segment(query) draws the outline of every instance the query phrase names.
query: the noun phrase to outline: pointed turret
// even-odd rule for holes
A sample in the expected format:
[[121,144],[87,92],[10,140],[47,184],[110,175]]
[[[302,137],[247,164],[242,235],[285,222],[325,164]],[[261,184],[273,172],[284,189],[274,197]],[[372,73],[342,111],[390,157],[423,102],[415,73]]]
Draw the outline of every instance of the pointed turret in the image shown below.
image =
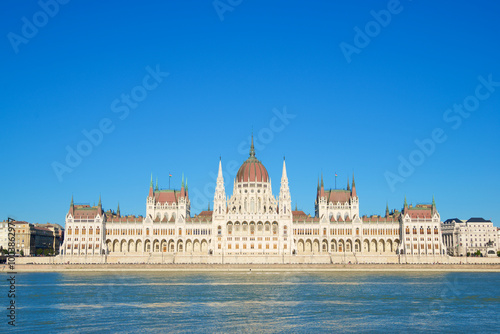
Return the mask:
[[158,185],[158,178],[157,176],[156,181],[155,191],[158,191],[159,190]]
[[386,207],[386,211],[385,216],[388,217],[390,213],[389,210],[388,203],[387,201]]
[[121,216],[120,213],[120,206],[118,201],[117,212],[117,216],[120,217]]
[[324,197],[325,196],[324,185],[323,177],[323,173],[321,173],[321,180],[320,193],[320,197]]
[[408,208],[408,206],[406,197],[405,195],[404,204],[404,208],[403,209],[405,210],[403,210],[405,213]]
[[296,201],[295,211],[298,211],[298,206]]
[[188,194],[188,180],[186,176],[185,189],[185,196],[188,197],[189,197]]
[[148,197],[153,197],[153,192],[154,194],[153,187],[153,176],[151,173],[151,177],[150,186],[149,193]]
[[222,170],[222,163],[220,157],[219,163],[218,176],[217,176],[215,193],[214,196],[214,203],[213,214],[214,218],[217,217],[220,219],[224,219],[224,215],[226,212],[226,196],[225,191],[224,180]]
[[210,202],[208,202],[208,206],[207,211],[211,211],[210,204]]
[[352,180],[353,178],[352,184],[351,197],[357,197],[356,187],[355,186],[355,181],[354,174],[353,172],[353,176]]
[[185,197],[185,187],[184,178],[184,174],[182,173],[181,189],[181,193],[180,195],[181,197]]
[[436,205],[434,197],[434,196],[433,194],[432,203],[432,215],[434,215],[436,211]]
[[252,131],[251,140],[250,154],[250,158],[251,157],[255,158],[255,153],[254,142],[253,137],[253,133]]
[[102,209],[101,196],[102,195],[99,195],[98,207],[101,207]]
[[73,217],[74,213],[74,205],[73,196],[72,194],[71,201],[69,211],[69,215],[70,213]]
[[283,165],[281,182],[279,200],[279,210],[280,214],[289,214],[291,209],[291,200],[289,188],[287,175],[286,168],[285,157],[283,160]]
[[350,187],[349,178],[347,178],[347,190],[350,191]]

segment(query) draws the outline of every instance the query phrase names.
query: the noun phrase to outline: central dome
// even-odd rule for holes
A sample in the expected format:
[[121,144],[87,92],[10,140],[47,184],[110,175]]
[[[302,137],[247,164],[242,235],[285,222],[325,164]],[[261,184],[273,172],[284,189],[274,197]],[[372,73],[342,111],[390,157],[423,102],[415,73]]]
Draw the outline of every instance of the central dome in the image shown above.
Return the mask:
[[236,178],[236,182],[269,182],[269,178],[268,173],[266,169],[262,163],[255,157],[255,151],[253,143],[253,135],[252,139],[249,158],[242,164],[238,171]]

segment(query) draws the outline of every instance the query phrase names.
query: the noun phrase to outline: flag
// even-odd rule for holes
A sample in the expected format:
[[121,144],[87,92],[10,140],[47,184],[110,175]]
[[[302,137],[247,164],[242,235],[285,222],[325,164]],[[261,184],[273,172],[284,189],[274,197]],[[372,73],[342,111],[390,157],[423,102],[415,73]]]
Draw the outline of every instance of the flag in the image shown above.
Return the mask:
[[169,173],[169,177],[172,177],[172,174]]
[[336,172],[335,175],[336,178],[338,176]]

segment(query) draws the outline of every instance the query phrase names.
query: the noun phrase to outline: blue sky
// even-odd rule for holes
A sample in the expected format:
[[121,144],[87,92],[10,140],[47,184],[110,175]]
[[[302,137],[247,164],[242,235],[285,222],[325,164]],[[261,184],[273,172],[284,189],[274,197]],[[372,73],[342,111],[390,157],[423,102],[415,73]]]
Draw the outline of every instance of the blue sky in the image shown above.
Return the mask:
[[[258,144],[257,155],[271,175],[274,194],[278,195],[283,155],[286,159],[293,204],[313,215],[317,178],[323,172],[326,188],[334,187],[337,172],[337,187],[343,187],[354,172],[362,215],[383,214],[387,202],[391,209],[401,209],[406,194],[409,203],[430,203],[434,195],[442,219],[481,216],[500,226],[499,193],[500,83],[498,3],[391,1],[354,2],[350,1],[215,1],[141,1],[129,2],[70,1],[55,8],[53,1],[29,2],[8,0],[0,3],[1,56],[0,149],[2,160],[0,178],[0,218],[12,217],[35,223],[49,222],[62,224],[73,194],[76,203],[97,203],[100,194],[104,208],[115,209],[119,201],[122,213],[144,215],[151,173],[159,179],[160,188],[168,188],[168,173],[172,173],[171,187],[180,188],[182,172],[187,176],[194,215],[214,199],[212,191],[220,155],[223,163],[227,193],[231,195],[235,165],[239,166],[247,157],[252,128]],[[86,155],[67,162],[68,148]],[[89,142],[84,132],[94,133],[94,144]],[[453,107],[465,104],[460,113]],[[415,141],[426,144],[422,150]]]

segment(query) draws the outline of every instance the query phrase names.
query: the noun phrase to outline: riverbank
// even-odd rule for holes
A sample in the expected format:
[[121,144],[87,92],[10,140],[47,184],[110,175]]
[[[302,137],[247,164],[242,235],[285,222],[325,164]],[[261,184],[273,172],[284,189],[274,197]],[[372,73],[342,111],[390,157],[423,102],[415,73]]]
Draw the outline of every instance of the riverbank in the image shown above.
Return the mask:
[[[263,265],[263,264],[250,265],[244,264],[228,264],[224,265],[216,264],[209,265],[197,264],[84,264],[21,264],[15,266],[15,272],[146,272],[245,272],[249,271],[256,272],[324,272],[347,271],[397,272],[406,271],[410,272],[414,271],[439,272],[500,272],[500,264],[477,264],[475,265],[467,264],[390,264],[282,264]],[[3,265],[0,268],[1,272],[6,272],[10,271],[7,266]]]

